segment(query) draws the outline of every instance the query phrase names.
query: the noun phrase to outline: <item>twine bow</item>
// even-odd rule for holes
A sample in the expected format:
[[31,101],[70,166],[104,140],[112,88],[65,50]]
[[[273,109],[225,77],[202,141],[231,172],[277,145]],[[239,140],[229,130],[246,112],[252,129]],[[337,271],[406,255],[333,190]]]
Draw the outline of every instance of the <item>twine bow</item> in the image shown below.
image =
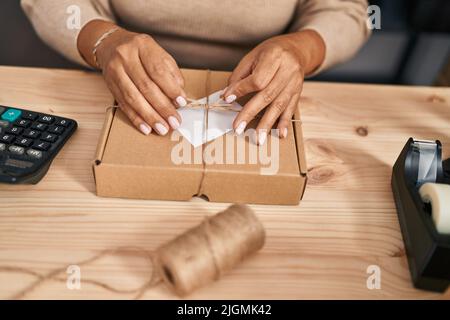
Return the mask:
[[193,99],[187,98],[188,104],[182,108],[187,108],[195,110],[200,109],[204,110],[204,141],[207,142],[208,138],[207,134],[209,126],[208,122],[209,116],[209,111],[212,110],[216,111],[233,112],[240,112],[242,109],[235,107],[235,105],[231,103],[224,103],[219,100],[214,103],[210,104],[209,101],[209,97],[206,98],[206,104]]
[[240,112],[240,109],[235,107],[234,104],[220,102],[220,100],[219,100],[212,104],[209,104],[209,98],[207,98],[207,102],[206,103],[202,103],[197,100],[187,98],[188,104],[183,108],[200,109],[211,110],[211,109],[215,110],[226,111]]

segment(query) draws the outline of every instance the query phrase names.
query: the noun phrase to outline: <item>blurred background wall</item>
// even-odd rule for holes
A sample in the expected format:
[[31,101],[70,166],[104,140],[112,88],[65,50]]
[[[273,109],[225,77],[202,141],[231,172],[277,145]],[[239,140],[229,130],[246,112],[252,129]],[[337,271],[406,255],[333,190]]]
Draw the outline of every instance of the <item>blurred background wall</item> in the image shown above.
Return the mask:
[[[372,37],[355,58],[350,61],[316,77],[315,80],[330,81],[358,82],[421,85],[439,84],[448,86],[450,73],[450,0],[372,0],[370,4],[375,4],[381,7],[381,30],[375,30]],[[30,24],[21,9],[19,0],[0,0],[0,37],[1,41],[0,60],[0,65],[11,65],[78,69],[80,67],[68,61],[46,46],[35,34]]]

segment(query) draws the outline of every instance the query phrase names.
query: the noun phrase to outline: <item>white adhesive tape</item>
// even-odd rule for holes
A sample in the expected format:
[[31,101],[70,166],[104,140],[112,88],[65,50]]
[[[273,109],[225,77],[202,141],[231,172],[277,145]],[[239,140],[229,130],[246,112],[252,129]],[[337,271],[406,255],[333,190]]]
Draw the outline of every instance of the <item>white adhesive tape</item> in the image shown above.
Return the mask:
[[428,183],[424,183],[419,190],[420,195],[423,201],[431,204],[432,210],[432,218],[436,227],[437,231],[442,234],[450,235],[450,185],[444,184]]

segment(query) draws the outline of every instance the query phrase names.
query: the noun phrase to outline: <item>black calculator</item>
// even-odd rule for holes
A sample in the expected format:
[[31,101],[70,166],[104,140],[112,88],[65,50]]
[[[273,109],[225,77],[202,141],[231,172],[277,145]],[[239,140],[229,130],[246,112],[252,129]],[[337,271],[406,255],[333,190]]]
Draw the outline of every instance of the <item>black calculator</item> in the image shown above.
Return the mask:
[[19,184],[35,184],[43,178],[47,171],[52,161],[57,154],[77,128],[77,124],[74,120],[47,114],[10,107],[0,105],[0,182],[4,183]]

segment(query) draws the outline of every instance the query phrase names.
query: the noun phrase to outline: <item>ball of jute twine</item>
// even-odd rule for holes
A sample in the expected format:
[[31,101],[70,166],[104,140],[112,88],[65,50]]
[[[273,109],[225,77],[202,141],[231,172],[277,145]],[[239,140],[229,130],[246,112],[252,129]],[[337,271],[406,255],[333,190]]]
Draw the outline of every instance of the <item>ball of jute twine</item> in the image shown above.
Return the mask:
[[154,255],[155,271],[162,279],[176,294],[183,296],[220,278],[223,273],[231,269],[247,257],[263,247],[265,240],[265,230],[251,208],[246,205],[235,204],[212,217],[206,219],[200,224],[188,230],[184,233],[158,248]]

